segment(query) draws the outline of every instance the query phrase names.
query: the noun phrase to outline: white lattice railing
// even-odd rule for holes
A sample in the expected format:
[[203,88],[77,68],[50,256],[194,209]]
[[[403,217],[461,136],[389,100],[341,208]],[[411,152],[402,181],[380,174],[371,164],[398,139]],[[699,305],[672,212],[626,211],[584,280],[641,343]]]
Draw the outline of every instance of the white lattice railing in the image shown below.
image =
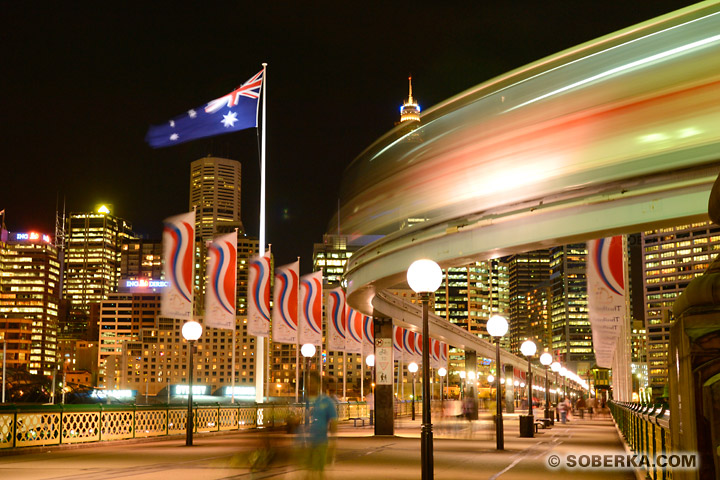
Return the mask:
[[[93,442],[182,434],[186,433],[187,406],[84,405],[9,405],[0,407],[0,449]],[[227,405],[205,406],[196,405],[193,410],[195,432],[229,431],[256,428],[268,428],[279,427],[303,422],[305,413],[304,405],[259,404],[250,406],[233,406]],[[338,403],[338,417],[340,421],[369,416],[365,402]],[[396,414],[401,415],[410,411],[405,404],[397,403]]]

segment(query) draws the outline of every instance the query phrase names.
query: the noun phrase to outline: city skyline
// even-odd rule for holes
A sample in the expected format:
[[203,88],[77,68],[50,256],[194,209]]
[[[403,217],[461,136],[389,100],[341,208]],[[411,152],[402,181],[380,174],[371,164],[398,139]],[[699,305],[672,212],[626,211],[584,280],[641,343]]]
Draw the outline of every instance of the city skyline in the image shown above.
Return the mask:
[[[53,232],[55,207],[66,202],[68,212],[87,211],[100,202],[114,203],[116,215],[131,222],[137,233],[158,239],[162,219],[188,207],[187,177],[191,162],[208,154],[240,161],[243,167],[243,223],[249,235],[257,235],[258,171],[256,131],[251,130],[155,151],[142,142],[148,127],[229,91],[257,71],[261,62],[268,61],[268,240],[282,265],[301,254],[303,271],[310,271],[312,243],[320,241],[337,204],[337,182],[342,171],[360,152],[392,127],[407,91],[406,75],[413,74],[413,93],[423,110],[482,81],[569,47],[692,3],[693,2],[644,2],[627,6],[598,4],[571,11],[562,3],[542,5],[542,22],[537,22],[539,5],[417,9],[396,5],[359,12],[347,6],[310,11],[291,6],[238,8],[229,12],[209,6],[169,11],[160,5],[77,11],[61,8],[40,12],[24,5],[12,5],[5,16],[9,73],[3,79],[5,112],[14,112],[3,121],[7,180],[0,206],[5,211],[9,230]],[[238,24],[224,29],[215,18],[238,18]],[[32,178],[25,165],[34,165]]]

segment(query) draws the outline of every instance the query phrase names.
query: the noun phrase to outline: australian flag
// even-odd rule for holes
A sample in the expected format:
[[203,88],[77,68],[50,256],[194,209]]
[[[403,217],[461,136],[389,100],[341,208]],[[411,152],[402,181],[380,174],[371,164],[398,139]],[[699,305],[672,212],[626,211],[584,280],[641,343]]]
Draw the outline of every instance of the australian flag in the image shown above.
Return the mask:
[[172,119],[165,124],[152,126],[148,130],[145,140],[151,147],[156,148],[166,147],[201,138],[219,135],[245,129],[256,127],[257,123],[258,101],[262,85],[264,69],[235,90],[224,96],[211,101],[207,105],[193,109]]

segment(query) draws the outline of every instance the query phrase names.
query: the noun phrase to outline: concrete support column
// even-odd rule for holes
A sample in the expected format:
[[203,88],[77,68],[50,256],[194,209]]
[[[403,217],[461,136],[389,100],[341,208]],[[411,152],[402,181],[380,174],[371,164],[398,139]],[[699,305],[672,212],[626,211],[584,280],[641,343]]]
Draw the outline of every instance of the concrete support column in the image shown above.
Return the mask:
[[474,420],[478,420],[478,398],[476,385],[477,383],[477,355],[476,351],[470,350],[465,350],[465,368],[466,372],[465,385],[465,400],[469,409],[470,419]]
[[375,435],[394,435],[394,378],[393,339],[393,327],[391,318],[374,316],[375,353],[375,393],[374,397],[375,407],[374,413],[375,417],[374,426]]
[[514,413],[515,404],[514,403],[515,392],[514,381],[514,369],[513,365],[504,365],[504,369],[503,376],[505,379],[505,395],[506,413]]

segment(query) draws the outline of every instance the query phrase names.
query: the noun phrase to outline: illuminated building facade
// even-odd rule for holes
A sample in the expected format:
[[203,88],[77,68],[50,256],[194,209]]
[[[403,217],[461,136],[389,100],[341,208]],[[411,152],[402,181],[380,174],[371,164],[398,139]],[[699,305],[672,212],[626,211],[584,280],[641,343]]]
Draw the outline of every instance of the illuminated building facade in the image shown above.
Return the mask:
[[551,261],[550,265],[552,349],[555,358],[564,364],[567,368],[580,374],[588,369],[594,362],[594,355],[592,347],[592,334],[587,309],[586,264],[587,248],[585,243],[559,246],[551,249]]
[[123,244],[121,250],[120,277],[124,279],[136,279],[140,278],[162,280],[164,277],[162,262],[163,248],[161,241],[150,241],[138,238],[132,238]]
[[[137,390],[139,399],[143,396],[167,395],[166,386],[180,384],[187,384],[189,377],[188,345],[181,332],[183,320],[158,317],[150,328],[144,327],[136,338],[127,341],[117,363],[119,389]],[[193,384],[208,386],[213,391],[232,384],[232,332],[228,330],[209,328],[204,327],[202,334],[195,344],[197,349],[194,359]],[[254,365],[254,356],[250,345],[241,345],[237,350],[235,369],[236,373],[235,386],[253,387],[254,382],[251,372]],[[201,316],[194,320],[204,324]]]
[[703,274],[720,250],[720,227],[708,222],[703,222],[643,232],[641,236],[645,309],[645,325],[647,333],[647,358],[649,383],[654,397],[661,396],[668,380],[667,361],[670,328],[673,321],[672,312],[673,303],[680,293],[685,289],[692,279]]
[[[516,354],[520,354],[520,345],[526,340],[533,337],[536,332],[531,326],[532,322],[528,310],[528,295],[539,285],[550,278],[550,250],[544,249],[517,254],[507,257],[509,276],[509,306],[508,315],[510,350]],[[542,305],[535,305],[535,314],[540,314]],[[536,292],[535,296],[542,294],[542,292]],[[540,319],[536,317],[533,321],[537,322]]]
[[219,227],[232,228],[238,228],[240,233],[244,232],[241,220],[241,163],[235,160],[207,156],[192,162],[190,176],[190,197],[189,210],[196,209],[196,238],[207,241],[212,240],[213,236],[221,231]]
[[65,233],[65,255],[63,297],[70,301],[71,308],[87,312],[91,303],[107,299],[110,293],[117,291],[121,268],[121,257],[123,245],[134,237],[129,223],[111,214],[108,208],[103,206],[94,213],[73,213],[69,216]]
[[525,292],[526,301],[525,304],[525,313],[527,320],[526,338],[532,339],[536,344],[539,352],[547,351],[552,352],[552,342],[551,313],[550,309],[552,301],[552,293],[550,281],[546,281]]
[[6,340],[7,368],[25,370],[32,374],[50,375],[57,366],[58,356],[57,350],[58,310],[60,291],[60,268],[57,251],[49,236],[32,232],[9,234],[3,232],[2,238],[7,238],[6,242],[0,242],[0,336]]
[[494,314],[506,314],[508,307],[508,270],[506,260],[501,258],[482,261],[463,266],[445,269],[443,281],[434,296],[434,311],[436,315],[443,317],[452,323],[482,338],[488,338],[486,328],[487,320]]
[[[509,295],[508,288],[508,266],[505,258],[499,258],[476,262],[465,266],[445,269],[443,281],[434,296],[434,311],[436,315],[446,318],[452,323],[481,338],[489,339],[486,329],[487,320],[493,315],[498,314],[507,316]],[[449,353],[449,371],[454,372],[465,370],[465,355],[463,350],[451,347]],[[481,367],[479,372],[486,374],[482,366],[486,364],[486,360],[478,357]],[[501,341],[502,348],[507,348],[507,334]],[[406,381],[411,381],[409,374],[405,372]]]
[[120,373],[118,360],[122,357],[124,342],[138,339],[143,329],[148,328],[154,328],[156,318],[160,313],[160,293],[152,292],[145,293],[114,293],[100,303],[100,307],[97,386],[102,388],[115,389],[119,388]]

